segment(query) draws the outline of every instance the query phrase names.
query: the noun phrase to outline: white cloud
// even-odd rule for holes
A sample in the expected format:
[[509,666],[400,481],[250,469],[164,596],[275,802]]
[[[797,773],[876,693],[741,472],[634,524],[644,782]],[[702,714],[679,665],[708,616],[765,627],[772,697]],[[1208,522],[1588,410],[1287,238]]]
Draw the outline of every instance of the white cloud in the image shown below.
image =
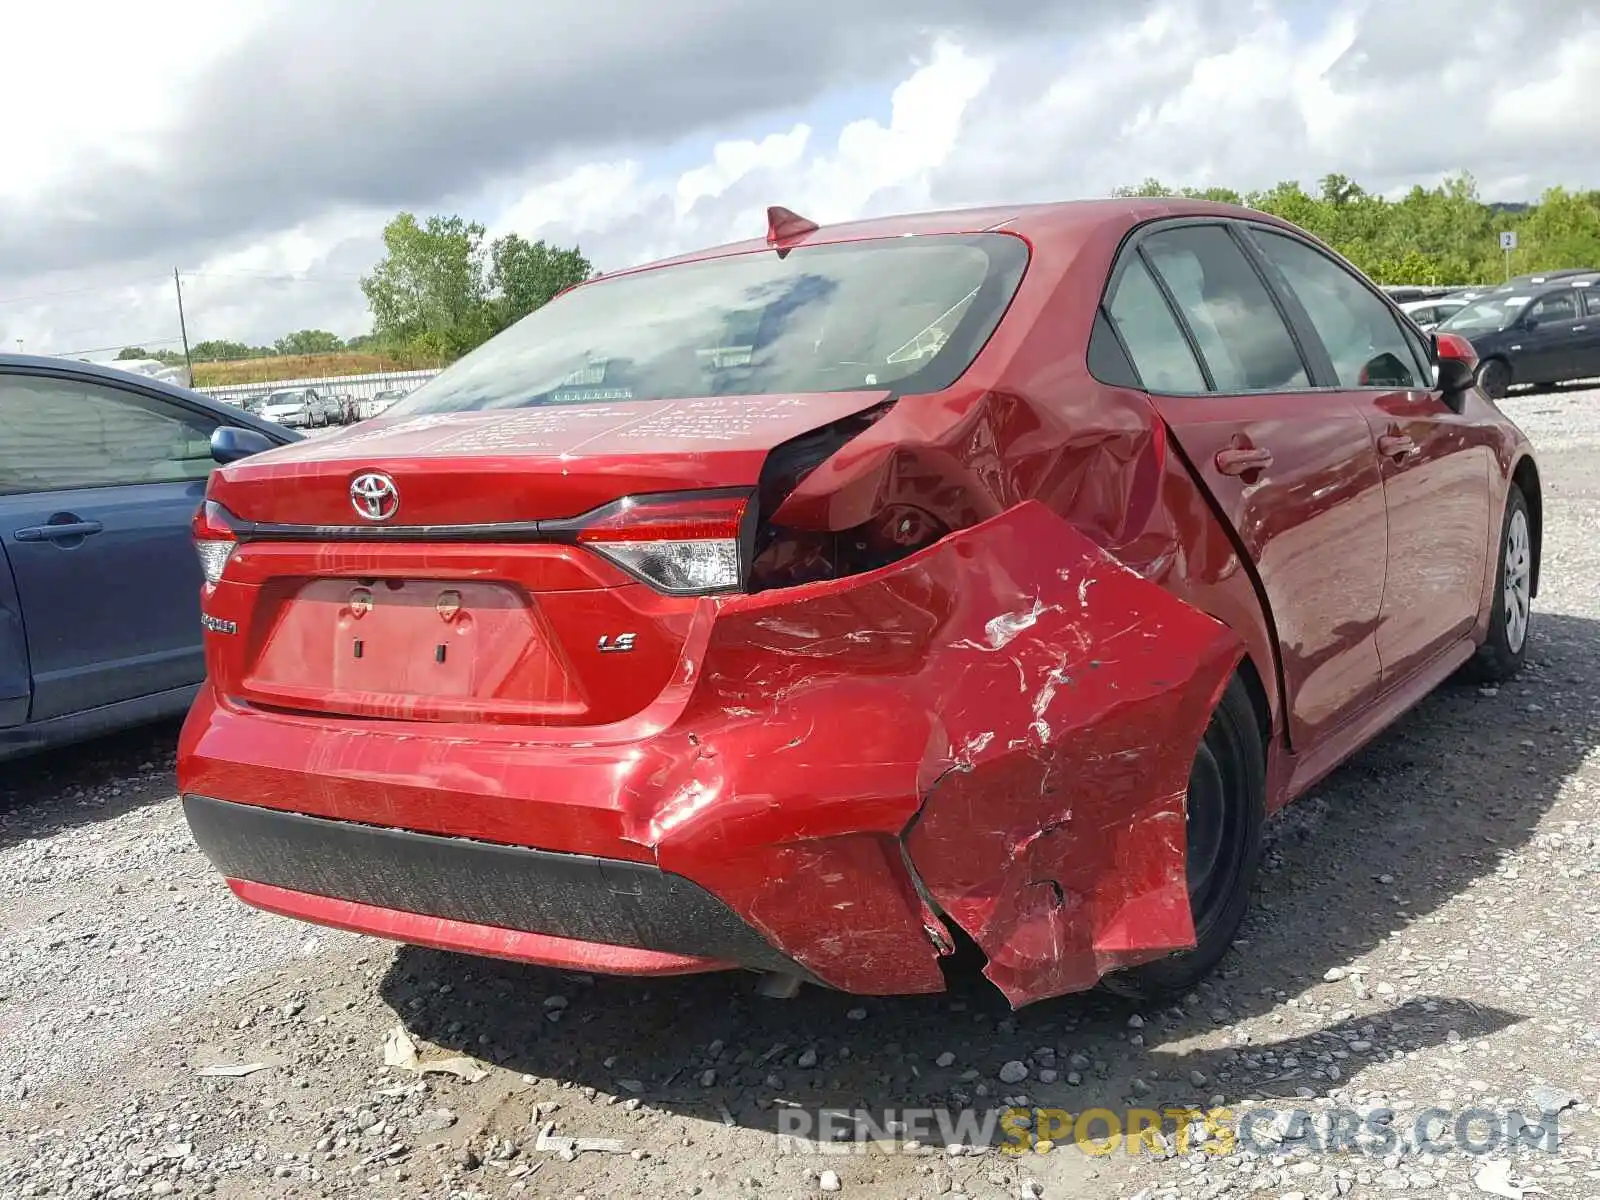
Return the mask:
[[99,0],[56,0],[47,4],[8,4],[2,22],[7,53],[0,77],[0,111],[6,114],[4,137],[5,170],[0,172],[0,197],[28,200],[39,197],[89,157],[127,168],[150,167],[158,156],[157,135],[177,122],[182,89],[209,64],[248,37],[263,14],[266,0],[148,0],[140,4],[114,4]]
[[802,160],[812,131],[808,125],[800,124],[785,133],[774,133],[759,141],[748,140],[719,142],[713,147],[711,161],[705,165],[688,170],[678,177],[675,190],[676,214],[680,220],[702,199],[719,197],[743,177],[759,171],[779,172],[791,169]]
[[768,204],[781,204],[822,222],[836,222],[872,213],[928,206],[932,173],[949,160],[966,108],[987,84],[994,63],[942,40],[890,95],[888,123],[869,118],[847,122],[829,145],[820,144],[811,125],[800,123],[758,139],[718,141],[708,149],[706,161],[673,175],[649,175],[639,160],[585,164],[553,180],[534,183],[493,225],[494,230],[517,230],[527,236],[581,243],[604,270],[762,234]]
[[801,186],[809,214],[819,221],[843,221],[875,210],[874,199],[889,191],[909,201],[912,208],[928,204],[928,174],[946,162],[955,147],[966,109],[988,84],[994,69],[993,59],[976,57],[955,45],[943,41],[935,46],[931,59],[893,91],[890,120],[886,127],[871,119],[853,122],[842,129],[834,155],[811,163]]
[[[389,214],[376,211],[336,211],[321,219],[225,250],[196,263],[180,264],[190,343],[213,338],[269,344],[284,333],[303,328],[326,328],[350,337],[370,324],[357,279],[382,255],[381,227]],[[181,345],[172,267],[151,262],[90,273],[75,273],[25,281],[17,291],[0,292],[0,352],[15,352],[19,338],[28,353],[71,353],[94,351],[93,358],[110,357],[104,350],[132,344],[175,350]]]
[[636,214],[641,207],[642,169],[637,160],[622,160],[587,163],[551,181],[539,182],[522,194],[489,227],[493,236],[512,231],[523,232],[536,231],[552,224],[561,224],[578,233],[604,228]]

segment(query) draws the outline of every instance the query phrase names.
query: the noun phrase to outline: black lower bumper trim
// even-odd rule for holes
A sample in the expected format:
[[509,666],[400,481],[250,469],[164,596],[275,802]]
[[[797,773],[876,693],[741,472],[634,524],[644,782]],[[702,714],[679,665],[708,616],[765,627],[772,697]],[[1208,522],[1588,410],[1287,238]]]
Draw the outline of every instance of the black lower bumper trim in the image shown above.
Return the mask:
[[187,795],[183,799],[185,815],[197,843],[218,870],[228,877],[395,910],[582,941],[716,959],[746,967],[808,976],[805,971],[763,939],[719,899],[690,880],[648,865],[378,827]]

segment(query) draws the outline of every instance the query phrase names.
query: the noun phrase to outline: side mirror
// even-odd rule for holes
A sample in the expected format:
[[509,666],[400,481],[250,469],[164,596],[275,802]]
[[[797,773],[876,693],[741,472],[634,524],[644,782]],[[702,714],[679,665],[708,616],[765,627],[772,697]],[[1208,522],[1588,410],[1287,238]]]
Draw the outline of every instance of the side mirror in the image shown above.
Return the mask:
[[222,426],[213,431],[210,444],[212,458],[219,464],[225,465],[274,448],[275,444],[264,434],[255,430],[240,427]]
[[1435,381],[1436,388],[1442,392],[1447,403],[1451,403],[1475,383],[1478,356],[1470,341],[1456,333],[1436,332],[1432,334]]

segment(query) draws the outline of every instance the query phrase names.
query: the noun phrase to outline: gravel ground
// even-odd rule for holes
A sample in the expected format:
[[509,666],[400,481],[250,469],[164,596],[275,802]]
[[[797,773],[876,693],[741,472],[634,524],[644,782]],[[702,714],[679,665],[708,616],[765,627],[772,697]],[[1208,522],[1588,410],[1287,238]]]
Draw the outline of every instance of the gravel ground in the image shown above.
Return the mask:
[[[173,794],[171,726],[0,767],[0,1196],[806,1196],[1113,1196],[1192,1200],[1257,1193],[1286,1200],[1422,1191],[1444,1196],[1600,1197],[1600,998],[1596,995],[1600,781],[1600,392],[1569,392],[1506,403],[1541,450],[1547,515],[1544,576],[1527,673],[1501,691],[1446,687],[1277,822],[1251,920],[1218,976],[1174,1009],[1138,1012],[1098,995],[1010,1011],[981,981],[963,976],[947,997],[869,1002],[809,989],[792,1001],[761,1000],[739,976],[646,982],[580,977],[392,946],[255,913],[234,902],[190,842]],[[788,1112],[800,1109],[996,1108],[1021,1095],[1025,1104],[1068,1109],[1226,1105],[1230,1110],[1396,1110],[1389,1127],[1404,1133],[1423,1109],[1560,1110],[1558,1147],[1482,1155],[1396,1143],[1372,1153],[1317,1154],[1304,1126],[1261,1120],[1256,1148],[1164,1140],[1143,1153],[950,1154],[936,1135],[893,1152],[821,1156],[781,1144]],[[385,1039],[400,1025],[427,1062],[468,1055],[467,1076],[385,1066]],[[554,1122],[553,1137],[616,1139],[604,1150],[540,1149],[538,1130]],[[207,1076],[205,1067],[259,1067],[250,1074]]]

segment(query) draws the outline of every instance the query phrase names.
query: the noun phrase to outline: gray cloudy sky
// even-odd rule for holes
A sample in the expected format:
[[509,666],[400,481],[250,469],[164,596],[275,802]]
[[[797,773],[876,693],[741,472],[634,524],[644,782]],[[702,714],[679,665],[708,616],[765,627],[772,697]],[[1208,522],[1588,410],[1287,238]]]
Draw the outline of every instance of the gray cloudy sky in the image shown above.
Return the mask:
[[368,327],[357,279],[378,257],[381,225],[398,209],[457,212],[502,230],[580,244],[603,269],[760,231],[763,206],[782,202],[823,220],[930,206],[1096,195],[1146,177],[1248,188],[1338,171],[1383,190],[1470,169],[1489,198],[1528,199],[1550,184],[1600,188],[1600,123],[1591,65],[1600,60],[1600,19],[1589,0],[1453,0],[1447,21],[1424,0],[825,0],[781,7],[762,0],[599,0],[531,6],[499,0],[341,0],[152,0],[138,7],[60,0],[7,18],[9,44],[53,49],[10,58],[0,78],[0,104],[10,116],[0,188],[0,347],[59,353],[176,339],[170,268],[183,268],[191,337],[268,341],[296,327],[326,327],[348,336]]

